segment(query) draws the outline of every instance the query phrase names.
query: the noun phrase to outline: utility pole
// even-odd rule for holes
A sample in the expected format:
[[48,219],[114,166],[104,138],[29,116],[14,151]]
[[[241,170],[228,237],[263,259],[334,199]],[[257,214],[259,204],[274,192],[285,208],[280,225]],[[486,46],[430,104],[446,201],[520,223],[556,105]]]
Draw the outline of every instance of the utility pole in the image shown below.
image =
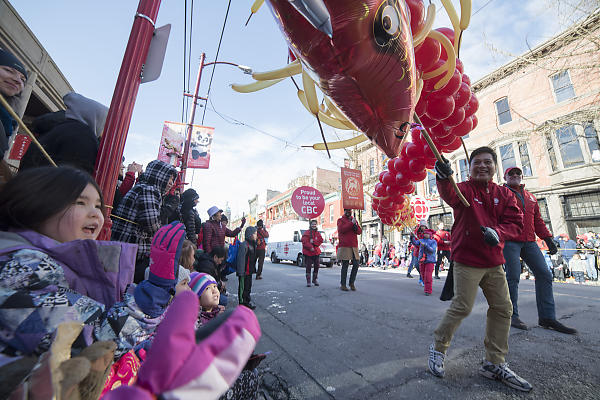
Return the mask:
[[142,75],[143,65],[146,59],[155,27],[155,23],[160,6],[162,0],[140,0],[138,5],[128,43],[125,52],[107,117],[96,161],[95,176],[104,196],[108,211],[106,212],[104,225],[98,238],[100,240],[109,240],[112,223],[110,217],[118,173],[121,165],[124,148]]

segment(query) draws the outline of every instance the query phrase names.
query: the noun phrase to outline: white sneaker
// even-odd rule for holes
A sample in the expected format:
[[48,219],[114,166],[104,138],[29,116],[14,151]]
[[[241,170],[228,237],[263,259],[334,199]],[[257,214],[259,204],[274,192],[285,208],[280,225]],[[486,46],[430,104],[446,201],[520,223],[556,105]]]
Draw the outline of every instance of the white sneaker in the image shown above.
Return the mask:
[[485,359],[482,366],[479,370],[480,375],[493,380],[498,380],[510,387],[525,392],[531,391],[532,387],[526,380],[520,377],[508,367],[507,363],[498,364],[493,364]]
[[435,350],[434,344],[431,344],[429,348],[429,352],[428,365],[430,372],[434,375],[441,378],[444,377],[445,373],[444,366],[445,354]]

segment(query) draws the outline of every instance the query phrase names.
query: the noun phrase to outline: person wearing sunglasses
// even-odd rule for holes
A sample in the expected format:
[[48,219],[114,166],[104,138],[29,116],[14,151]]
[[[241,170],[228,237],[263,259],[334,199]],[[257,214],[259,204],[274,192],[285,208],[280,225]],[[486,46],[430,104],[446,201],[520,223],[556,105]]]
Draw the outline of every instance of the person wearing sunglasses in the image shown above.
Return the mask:
[[521,271],[520,258],[524,261],[535,276],[535,290],[539,321],[539,325],[545,328],[568,334],[576,334],[578,330],[566,326],[556,320],[555,305],[552,286],[553,274],[547,266],[543,255],[536,241],[536,235],[546,242],[550,255],[556,254],[558,250],[556,245],[541,216],[539,207],[536,197],[524,188],[522,181],[522,170],[517,167],[509,167],[504,172],[505,187],[512,191],[517,199],[517,203],[524,215],[524,226],[521,234],[506,240],[503,251],[505,260],[505,270],[511,299],[513,306],[513,313],[511,321],[511,326],[518,329],[527,330],[527,325],[520,319],[518,309],[518,288]]

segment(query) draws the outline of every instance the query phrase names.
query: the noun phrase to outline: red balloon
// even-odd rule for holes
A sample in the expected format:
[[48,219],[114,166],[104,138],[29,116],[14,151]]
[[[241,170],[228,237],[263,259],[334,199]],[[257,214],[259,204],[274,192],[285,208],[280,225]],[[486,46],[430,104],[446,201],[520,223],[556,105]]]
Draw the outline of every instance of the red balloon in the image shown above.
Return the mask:
[[402,172],[406,169],[406,164],[404,160],[400,157],[396,157],[395,159],[394,157],[394,169],[397,173]]
[[430,159],[434,159],[435,161],[435,156],[429,145],[430,144],[425,144],[423,147],[424,156],[426,160]]
[[[419,146],[411,142],[408,142],[408,144],[406,148],[406,156],[411,160],[423,157],[422,148]],[[410,168],[410,161],[409,163],[409,170]]]
[[440,97],[430,97],[427,102],[427,115],[431,118],[437,120],[443,120],[450,116],[454,110],[455,105],[453,97],[447,96]]
[[374,188],[374,192],[377,197],[381,197],[385,188],[385,186],[381,183],[377,183]]
[[[421,97],[428,94],[433,91],[434,91],[434,86],[437,82],[443,78],[443,74],[436,77],[424,80],[423,85]],[[430,72],[435,70],[442,66],[445,62],[441,60],[438,60],[431,68],[423,72]]]
[[[408,191],[404,194],[411,194],[415,192],[416,190],[416,186],[413,184],[411,184],[409,191]],[[424,170],[423,173],[423,177],[418,181],[424,180],[426,176],[426,172]]]
[[424,140],[421,134],[421,129],[419,128],[414,128],[412,129],[411,130],[411,139],[414,144],[423,144],[421,143],[425,141]]
[[383,184],[389,186],[395,185],[395,174],[390,173],[389,171],[385,171],[382,181]]
[[447,127],[454,127],[459,125],[464,120],[465,116],[465,112],[464,108],[460,107],[462,108],[455,108],[453,114],[443,121],[443,125]]
[[447,126],[442,123],[441,123],[429,131],[430,132],[433,139],[437,139],[445,137],[451,134],[452,133],[451,129],[452,128]]
[[426,158],[426,164],[425,164],[427,169],[433,169],[437,160],[434,155],[434,157],[430,158]]
[[456,68],[462,75],[464,72],[464,65],[461,60],[457,58],[456,61]]
[[478,100],[474,93],[473,93],[469,101],[465,107],[464,106],[465,112],[465,117],[468,117],[475,114],[478,109],[479,105]]
[[399,192],[405,194],[409,194],[413,192],[414,192],[414,185],[411,181],[408,185],[402,186],[398,188]]
[[444,147],[445,152],[451,153],[452,152],[457,150],[462,146],[462,142],[460,137],[457,137],[452,143]]
[[[446,27],[436,28],[435,30],[443,34],[449,39],[450,43],[454,44],[454,35],[455,37],[454,31],[450,28]],[[442,45],[440,58],[446,60],[447,60],[447,55]]]
[[383,179],[385,175],[388,172],[386,171],[382,171],[379,175],[378,180],[379,178],[379,182],[383,183]]
[[462,81],[462,77],[461,73],[457,70],[455,70],[453,75],[449,81],[441,88],[435,92],[438,95],[452,96],[458,91],[461,85]]
[[407,173],[405,172],[398,172],[396,175],[396,186],[398,187],[407,186],[409,183],[410,185],[410,179]]
[[456,135],[455,134],[451,134],[442,138],[436,138],[436,144],[437,144],[442,147],[447,146],[451,143],[456,139]]
[[390,158],[387,163],[388,171],[394,175],[397,171],[395,170],[394,163],[396,158]]
[[426,101],[425,101],[422,99],[420,99],[415,108],[415,113],[419,116],[421,116],[425,114],[426,106]]
[[417,69],[421,71],[425,71],[428,70],[435,65],[435,64],[439,59],[441,52],[441,47],[440,43],[436,40],[427,37],[423,42],[414,49],[415,55],[415,61]]
[[386,209],[392,208],[391,207],[393,203],[393,200],[390,198],[385,198],[387,199],[380,200],[380,209],[382,206],[385,210]]
[[425,165],[424,160],[423,158],[418,158],[409,161],[409,167],[408,167],[410,172],[413,176],[417,174],[418,174],[425,169]]
[[471,117],[466,117],[463,122],[459,125],[453,128],[452,131],[455,136],[459,136],[461,137],[466,135],[472,130],[472,126],[473,122]]
[[410,12],[410,23],[411,31],[413,36],[422,30],[424,25],[425,7],[422,0],[406,0],[406,3],[409,8]]
[[472,120],[472,130],[475,130],[476,126],[477,128],[478,123],[478,119],[476,115],[473,115],[471,116]]
[[464,74],[462,76],[462,81],[468,85],[470,87],[471,85],[471,81],[468,75]]
[[458,91],[453,95],[453,99],[455,100],[455,107],[464,107],[469,101],[471,97],[471,90],[469,86],[464,82],[462,82]]
[[430,129],[438,125],[440,121],[436,120],[433,119],[427,116],[427,114],[425,114],[419,117],[421,123],[425,128]]

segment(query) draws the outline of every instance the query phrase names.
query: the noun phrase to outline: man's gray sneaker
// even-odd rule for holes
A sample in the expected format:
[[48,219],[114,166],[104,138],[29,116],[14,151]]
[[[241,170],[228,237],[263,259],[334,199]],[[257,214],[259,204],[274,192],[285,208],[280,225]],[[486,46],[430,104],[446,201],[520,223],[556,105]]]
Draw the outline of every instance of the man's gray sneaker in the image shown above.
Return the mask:
[[531,391],[532,387],[526,380],[520,377],[508,367],[507,363],[497,364],[493,364],[485,359],[482,366],[479,370],[480,375],[493,380],[498,380],[510,387],[525,392]]
[[444,366],[445,354],[435,350],[434,344],[431,344],[429,350],[428,366],[431,373],[438,377],[444,377],[445,373]]

